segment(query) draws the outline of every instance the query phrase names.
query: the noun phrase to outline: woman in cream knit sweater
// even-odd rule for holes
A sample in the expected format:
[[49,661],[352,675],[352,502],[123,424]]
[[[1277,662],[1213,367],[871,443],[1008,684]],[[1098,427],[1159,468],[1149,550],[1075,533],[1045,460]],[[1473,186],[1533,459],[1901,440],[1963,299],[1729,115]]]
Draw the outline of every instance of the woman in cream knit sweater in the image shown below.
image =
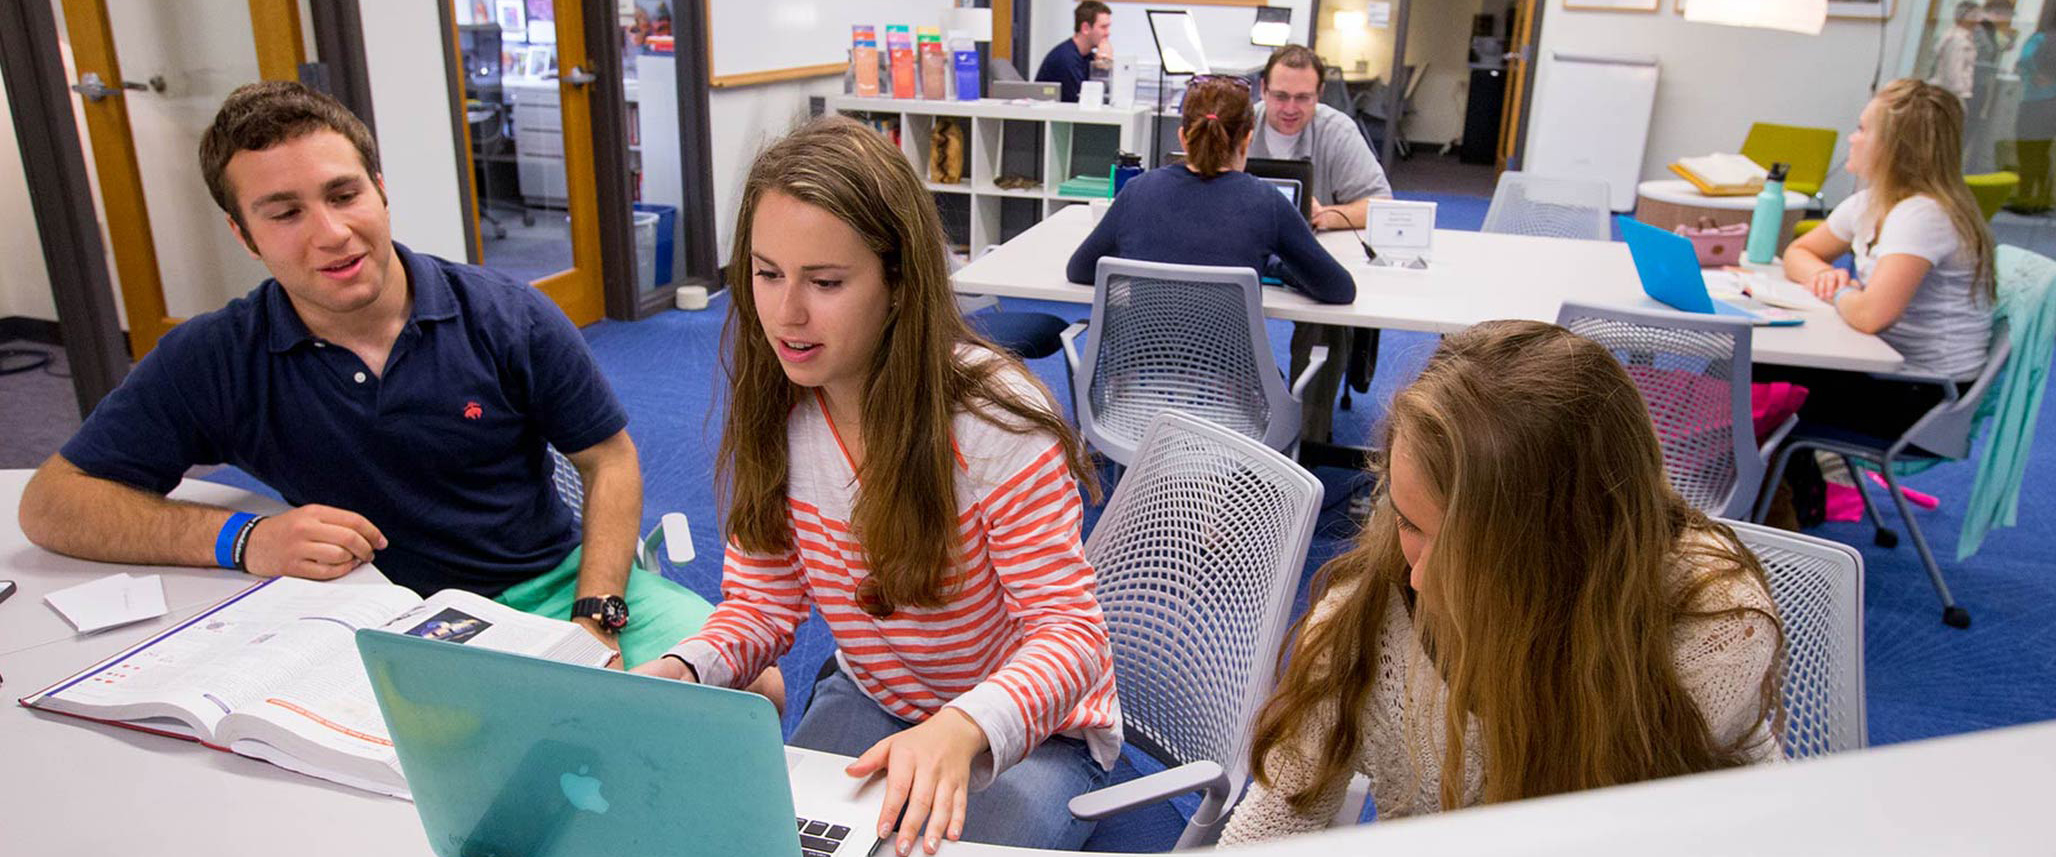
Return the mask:
[[1784,637],[1759,564],[1728,530],[1683,503],[1667,484],[1659,447],[1642,399],[1612,354],[1554,325],[1492,321],[1446,339],[1419,379],[1395,397],[1388,416],[1380,501],[1353,549],[1324,567],[1315,606],[1299,624],[1278,687],[1259,715],[1254,750],[1256,783],[1233,813],[1223,844],[1257,841],[1323,827],[1336,812],[1352,772],[1367,774],[1380,819],[1737,766],[1777,758],[1780,712],[1775,673]]

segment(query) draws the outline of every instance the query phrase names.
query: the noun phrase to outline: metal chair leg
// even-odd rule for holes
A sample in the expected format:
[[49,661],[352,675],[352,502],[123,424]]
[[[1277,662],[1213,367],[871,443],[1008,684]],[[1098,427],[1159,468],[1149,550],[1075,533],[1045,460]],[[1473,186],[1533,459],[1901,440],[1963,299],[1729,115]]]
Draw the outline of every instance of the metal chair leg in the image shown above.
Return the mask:
[[1925,568],[1944,606],[1943,619],[1945,624],[1958,629],[1969,628],[1970,616],[1966,609],[1956,604],[1943,578],[1938,565],[1904,495],[1892,474],[1891,463],[1888,459],[1880,462],[1880,470],[1893,500],[1906,525]]
[[1780,447],[1774,458],[1749,520],[1753,523],[1762,523],[1766,517],[1791,455],[1797,450],[1809,448],[1801,444],[1787,444]]
[[1852,484],[1858,494],[1867,515],[1874,527],[1874,545],[1888,549],[1896,548],[1899,540],[1898,533],[1889,528],[1883,521],[1879,511],[1868,495],[1862,474],[1850,457],[1844,454],[1841,458],[1845,467],[1851,475]]

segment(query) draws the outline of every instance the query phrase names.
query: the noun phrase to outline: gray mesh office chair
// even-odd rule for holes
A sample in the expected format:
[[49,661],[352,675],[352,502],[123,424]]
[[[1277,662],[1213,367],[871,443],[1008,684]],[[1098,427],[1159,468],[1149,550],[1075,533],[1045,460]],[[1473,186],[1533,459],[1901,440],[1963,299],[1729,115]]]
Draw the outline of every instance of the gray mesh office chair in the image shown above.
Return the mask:
[[[1099,261],[1090,324],[1074,324],[1062,333],[1082,433],[1091,444],[1121,466],[1130,464],[1152,419],[1165,410],[1180,410],[1216,423],[1276,450],[1289,451],[1296,446],[1301,420],[1299,399],[1306,385],[1329,358],[1325,347],[1316,347],[1305,370],[1288,390],[1276,362],[1265,331],[1258,275],[1250,269],[1143,262],[1108,257]],[[1076,339],[1088,328],[1093,333],[1082,357]]]
[[1778,443],[1796,420],[1788,420],[1759,448],[1755,441],[1750,399],[1752,327],[1746,320],[1710,315],[1564,303],[1557,323],[1615,353],[1643,395],[1660,442],[1667,474],[1673,487],[1692,505],[1711,515],[1740,519],[1752,509],[1763,481],[1766,453]]
[[1608,184],[1602,180],[1548,177],[1514,171],[1500,174],[1481,232],[1606,241],[1612,239]]
[[1835,542],[1750,523],[1724,521],[1764,566],[1785,634],[1786,651],[1778,674],[1787,716],[1780,742],[1786,758],[1800,759],[1864,748],[1868,743],[1864,679],[1863,610],[1864,573],[1861,556],[1852,548]]
[[[689,535],[687,516],[676,511],[662,515],[659,524],[642,537],[638,547],[637,560],[641,568],[661,575],[666,562],[674,566],[686,564],[696,557]],[[555,447],[545,445],[552,464],[551,480],[558,497],[570,509],[574,522],[582,524],[584,492],[582,477],[574,464]]]
[[[1976,412],[1984,396],[2011,357],[2011,341],[2007,322],[1995,323],[1985,365],[1969,389],[1959,396],[1956,385],[1948,379],[1915,375],[1877,374],[1881,377],[1934,384],[1941,390],[1944,399],[1897,438],[1880,438],[1800,421],[1778,450],[1767,485],[1777,485],[1791,456],[1796,452],[1817,450],[1874,464],[1882,476],[1943,606],[1943,621],[1952,628],[1967,628],[1971,622],[1968,610],[1955,602],[1923,533],[1896,479],[1895,465],[1902,461],[1963,459],[1969,455],[1976,428]],[[1897,535],[1885,526],[1859,475],[1854,481],[1876,533],[1874,540],[1882,547],[1896,547]],[[1760,521],[1769,509],[1767,496],[1755,503],[1752,517]]]
[[1229,429],[1177,411],[1163,411],[1153,418],[1134,462],[1105,508],[1084,549],[1098,576],[1097,596],[1108,624],[1127,741],[1169,766],[1162,772],[1079,796],[1069,803],[1074,816],[1095,820],[1195,790],[1205,791],[1203,803],[1180,837],[1178,848],[1211,844],[1246,780],[1251,723],[1274,681],[1273,671],[1324,493],[1320,482],[1288,458]]

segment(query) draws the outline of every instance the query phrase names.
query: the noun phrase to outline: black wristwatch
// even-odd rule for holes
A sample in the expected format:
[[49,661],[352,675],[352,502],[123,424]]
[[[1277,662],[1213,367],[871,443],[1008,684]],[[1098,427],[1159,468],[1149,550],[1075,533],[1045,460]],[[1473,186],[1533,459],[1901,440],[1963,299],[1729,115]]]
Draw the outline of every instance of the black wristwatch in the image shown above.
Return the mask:
[[604,595],[577,599],[572,606],[572,618],[584,617],[595,620],[604,631],[617,635],[629,622],[628,606],[622,597],[615,595]]

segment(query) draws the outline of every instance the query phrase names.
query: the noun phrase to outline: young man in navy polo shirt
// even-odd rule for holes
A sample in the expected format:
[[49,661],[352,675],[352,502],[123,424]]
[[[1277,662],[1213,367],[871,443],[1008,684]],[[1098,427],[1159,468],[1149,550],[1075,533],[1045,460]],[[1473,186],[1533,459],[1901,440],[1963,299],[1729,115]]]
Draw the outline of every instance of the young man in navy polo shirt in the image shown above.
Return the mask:
[[[19,518],[29,540],[51,551],[107,562],[226,566],[256,575],[332,579],[372,560],[392,580],[424,594],[451,587],[477,592],[528,611],[576,621],[635,665],[696,631],[712,609],[704,599],[656,574],[632,569],[641,508],[639,464],[625,416],[574,325],[537,290],[493,272],[408,251],[394,243],[375,144],[365,126],[333,99],[291,82],[269,82],[240,87],[224,104],[201,143],[203,175],[232,232],[274,276],[247,296],[176,326],[34,477],[23,495]],[[164,498],[191,465],[233,463],[276,489],[296,509],[268,518]],[[582,529],[554,491],[547,443],[569,456],[585,485]]]
[[1060,83],[1060,99],[1065,102],[1078,102],[1080,84],[1090,78],[1093,66],[1110,67],[1112,61],[1110,41],[1111,9],[1100,0],[1084,0],[1074,9],[1074,32],[1071,38],[1058,44],[1050,50],[1039,67],[1033,80]]

